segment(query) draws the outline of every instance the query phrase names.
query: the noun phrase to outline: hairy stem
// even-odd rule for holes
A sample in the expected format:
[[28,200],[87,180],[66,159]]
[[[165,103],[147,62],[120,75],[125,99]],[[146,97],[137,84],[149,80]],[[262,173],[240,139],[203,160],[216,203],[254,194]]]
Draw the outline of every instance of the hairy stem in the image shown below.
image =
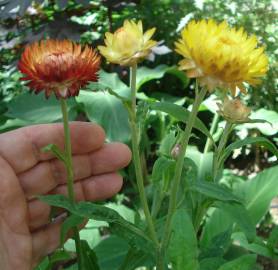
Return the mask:
[[[75,202],[74,185],[74,176],[73,169],[72,156],[71,141],[69,125],[68,113],[66,100],[65,99],[61,99],[61,108],[63,116],[64,133],[65,139],[65,147],[66,165],[65,163],[67,174],[67,185],[68,195],[69,199],[73,202]],[[79,232],[78,227],[74,227],[73,230],[74,235],[73,236],[75,242],[77,255],[78,269],[78,270],[82,270],[83,269],[82,264],[82,257],[81,244]]]
[[[214,115],[212,124],[210,129],[210,133],[213,137],[213,133],[214,134],[217,127],[217,126],[219,119],[219,115],[220,114],[216,113]],[[204,149],[204,153],[206,153],[210,151],[212,143],[211,139],[208,137],[206,141],[206,143]]]
[[171,230],[171,223],[173,215],[176,209],[176,204],[178,191],[183,167],[184,158],[189,140],[194,123],[198,112],[199,107],[206,94],[206,89],[202,88],[201,90],[196,96],[191,113],[189,118],[185,129],[182,135],[180,152],[177,160],[174,177],[172,183],[170,195],[170,200],[169,205],[164,234],[161,247],[162,249],[163,254],[167,246],[170,238]]
[[219,169],[220,164],[219,164],[222,153],[225,148],[226,144],[232,128],[233,124],[229,122],[226,122],[223,133],[222,135],[216,151],[214,155],[213,164],[213,180],[215,181],[217,180],[217,176]]
[[137,185],[139,193],[141,203],[143,207],[144,212],[150,234],[150,236],[156,245],[158,246],[158,241],[153,221],[150,212],[145,192],[144,184],[144,180],[142,172],[142,167],[140,157],[139,149],[139,145],[140,141],[139,141],[137,124],[136,107],[136,74],[137,66],[135,63],[131,68],[130,89],[131,87],[131,110],[129,110],[129,118],[131,130],[132,147],[133,159],[135,170]]

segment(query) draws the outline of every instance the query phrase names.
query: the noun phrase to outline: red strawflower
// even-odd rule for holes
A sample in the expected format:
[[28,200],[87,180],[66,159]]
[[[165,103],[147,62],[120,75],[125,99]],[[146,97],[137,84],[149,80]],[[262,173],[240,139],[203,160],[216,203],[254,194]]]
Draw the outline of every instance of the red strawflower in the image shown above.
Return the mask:
[[36,94],[42,91],[45,91],[45,96],[48,98],[53,91],[57,98],[65,98],[78,95],[80,88],[84,87],[89,81],[98,81],[98,72],[100,64],[100,58],[92,48],[85,46],[83,49],[81,45],[68,40],[52,40],[50,39],[37,42],[26,46],[18,65],[19,70],[26,76],[21,79],[29,82],[27,84]]

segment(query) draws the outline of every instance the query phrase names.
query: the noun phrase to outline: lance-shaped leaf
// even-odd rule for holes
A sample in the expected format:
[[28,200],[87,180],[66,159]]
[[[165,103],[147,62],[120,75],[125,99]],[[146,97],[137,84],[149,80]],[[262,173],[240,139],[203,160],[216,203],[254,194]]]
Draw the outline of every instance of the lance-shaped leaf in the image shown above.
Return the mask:
[[37,196],[40,200],[52,206],[60,207],[65,209],[75,215],[82,217],[101,221],[105,221],[109,223],[110,228],[113,232],[121,237],[125,238],[131,245],[139,246],[142,248],[153,248],[153,244],[146,234],[140,229],[133,224],[127,221],[115,211],[110,208],[100,205],[89,202],[85,202],[75,203],[71,202],[68,198],[62,195],[47,195],[45,196]]
[[[177,119],[179,121],[186,123],[188,120],[190,115],[190,111],[189,111],[183,107],[180,106],[173,103],[165,102],[155,102],[157,103],[152,103],[150,106],[151,109],[161,111],[166,113]],[[198,129],[200,131],[205,135],[210,138],[214,145],[215,145],[213,138],[209,131],[203,122],[197,117],[195,120],[194,124],[194,128]]]
[[263,146],[271,152],[278,158],[278,150],[277,148],[271,141],[264,137],[249,137],[243,140],[239,140],[231,144],[227,147],[226,148],[221,158],[221,165],[223,165],[223,164],[233,151],[234,150],[242,147],[243,146],[251,144],[257,144]]
[[238,203],[242,203],[242,201],[238,196],[234,195],[230,189],[222,185],[216,183],[204,181],[196,181],[190,188],[191,190],[196,191],[210,198],[221,201],[234,202]]

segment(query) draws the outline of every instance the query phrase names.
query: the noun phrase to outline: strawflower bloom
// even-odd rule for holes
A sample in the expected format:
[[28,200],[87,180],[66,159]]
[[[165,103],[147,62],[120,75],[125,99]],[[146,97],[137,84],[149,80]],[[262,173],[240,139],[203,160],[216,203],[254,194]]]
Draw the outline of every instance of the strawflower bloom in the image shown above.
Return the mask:
[[137,63],[144,58],[150,54],[151,48],[155,46],[157,42],[151,39],[155,31],[155,28],[149,29],[144,34],[143,30],[142,21],[137,22],[125,20],[124,25],[120,28],[114,33],[107,32],[105,35],[105,46],[99,46],[98,48],[100,52],[107,60],[109,62],[117,64],[124,66],[131,66]]
[[239,98],[233,99],[232,100],[226,97],[223,102],[223,104],[218,103],[219,110],[218,113],[225,118],[228,122],[235,123],[242,123],[247,122],[251,119],[249,119],[250,112],[251,114],[251,109],[244,105]]
[[21,79],[28,81],[27,85],[36,93],[44,91],[47,98],[53,93],[55,94],[57,98],[65,98],[78,95],[80,88],[85,86],[90,81],[97,81],[98,77],[97,73],[100,65],[100,58],[93,49],[87,46],[82,49],[81,45],[68,40],[50,40],[43,40],[26,46],[18,65],[19,70],[26,76]]
[[186,70],[189,78],[197,78],[201,85],[206,87],[211,91],[217,87],[230,90],[234,97],[237,87],[241,92],[246,93],[244,82],[254,86],[259,84],[262,76],[264,76],[268,68],[268,60],[263,47],[258,47],[258,42],[256,36],[248,36],[243,29],[230,28],[226,21],[218,24],[213,19],[208,20],[194,21],[189,22],[187,26],[181,31],[181,38],[175,43],[177,52],[185,58],[180,63],[180,70]]

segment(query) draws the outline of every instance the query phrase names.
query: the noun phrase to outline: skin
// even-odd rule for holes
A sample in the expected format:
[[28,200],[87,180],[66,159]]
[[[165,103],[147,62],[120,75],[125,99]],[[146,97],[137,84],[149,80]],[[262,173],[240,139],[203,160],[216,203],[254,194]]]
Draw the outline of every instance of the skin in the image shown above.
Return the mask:
[[[63,164],[50,153],[42,153],[40,149],[51,143],[55,143],[62,149],[64,144],[63,128],[62,124],[47,124],[26,127],[6,133],[0,134],[0,265],[2,270],[12,270],[16,269],[29,270],[36,266],[43,257],[52,252],[60,245],[59,239],[62,220],[57,219],[56,223],[49,223],[50,207],[35,198],[35,195],[50,194],[66,194],[66,174]],[[122,188],[122,177],[116,172],[127,165],[131,158],[131,152],[126,145],[119,143],[105,144],[105,133],[98,125],[82,122],[73,122],[70,126],[72,145],[75,181],[75,192],[77,200],[97,201],[106,199],[116,194]]]

